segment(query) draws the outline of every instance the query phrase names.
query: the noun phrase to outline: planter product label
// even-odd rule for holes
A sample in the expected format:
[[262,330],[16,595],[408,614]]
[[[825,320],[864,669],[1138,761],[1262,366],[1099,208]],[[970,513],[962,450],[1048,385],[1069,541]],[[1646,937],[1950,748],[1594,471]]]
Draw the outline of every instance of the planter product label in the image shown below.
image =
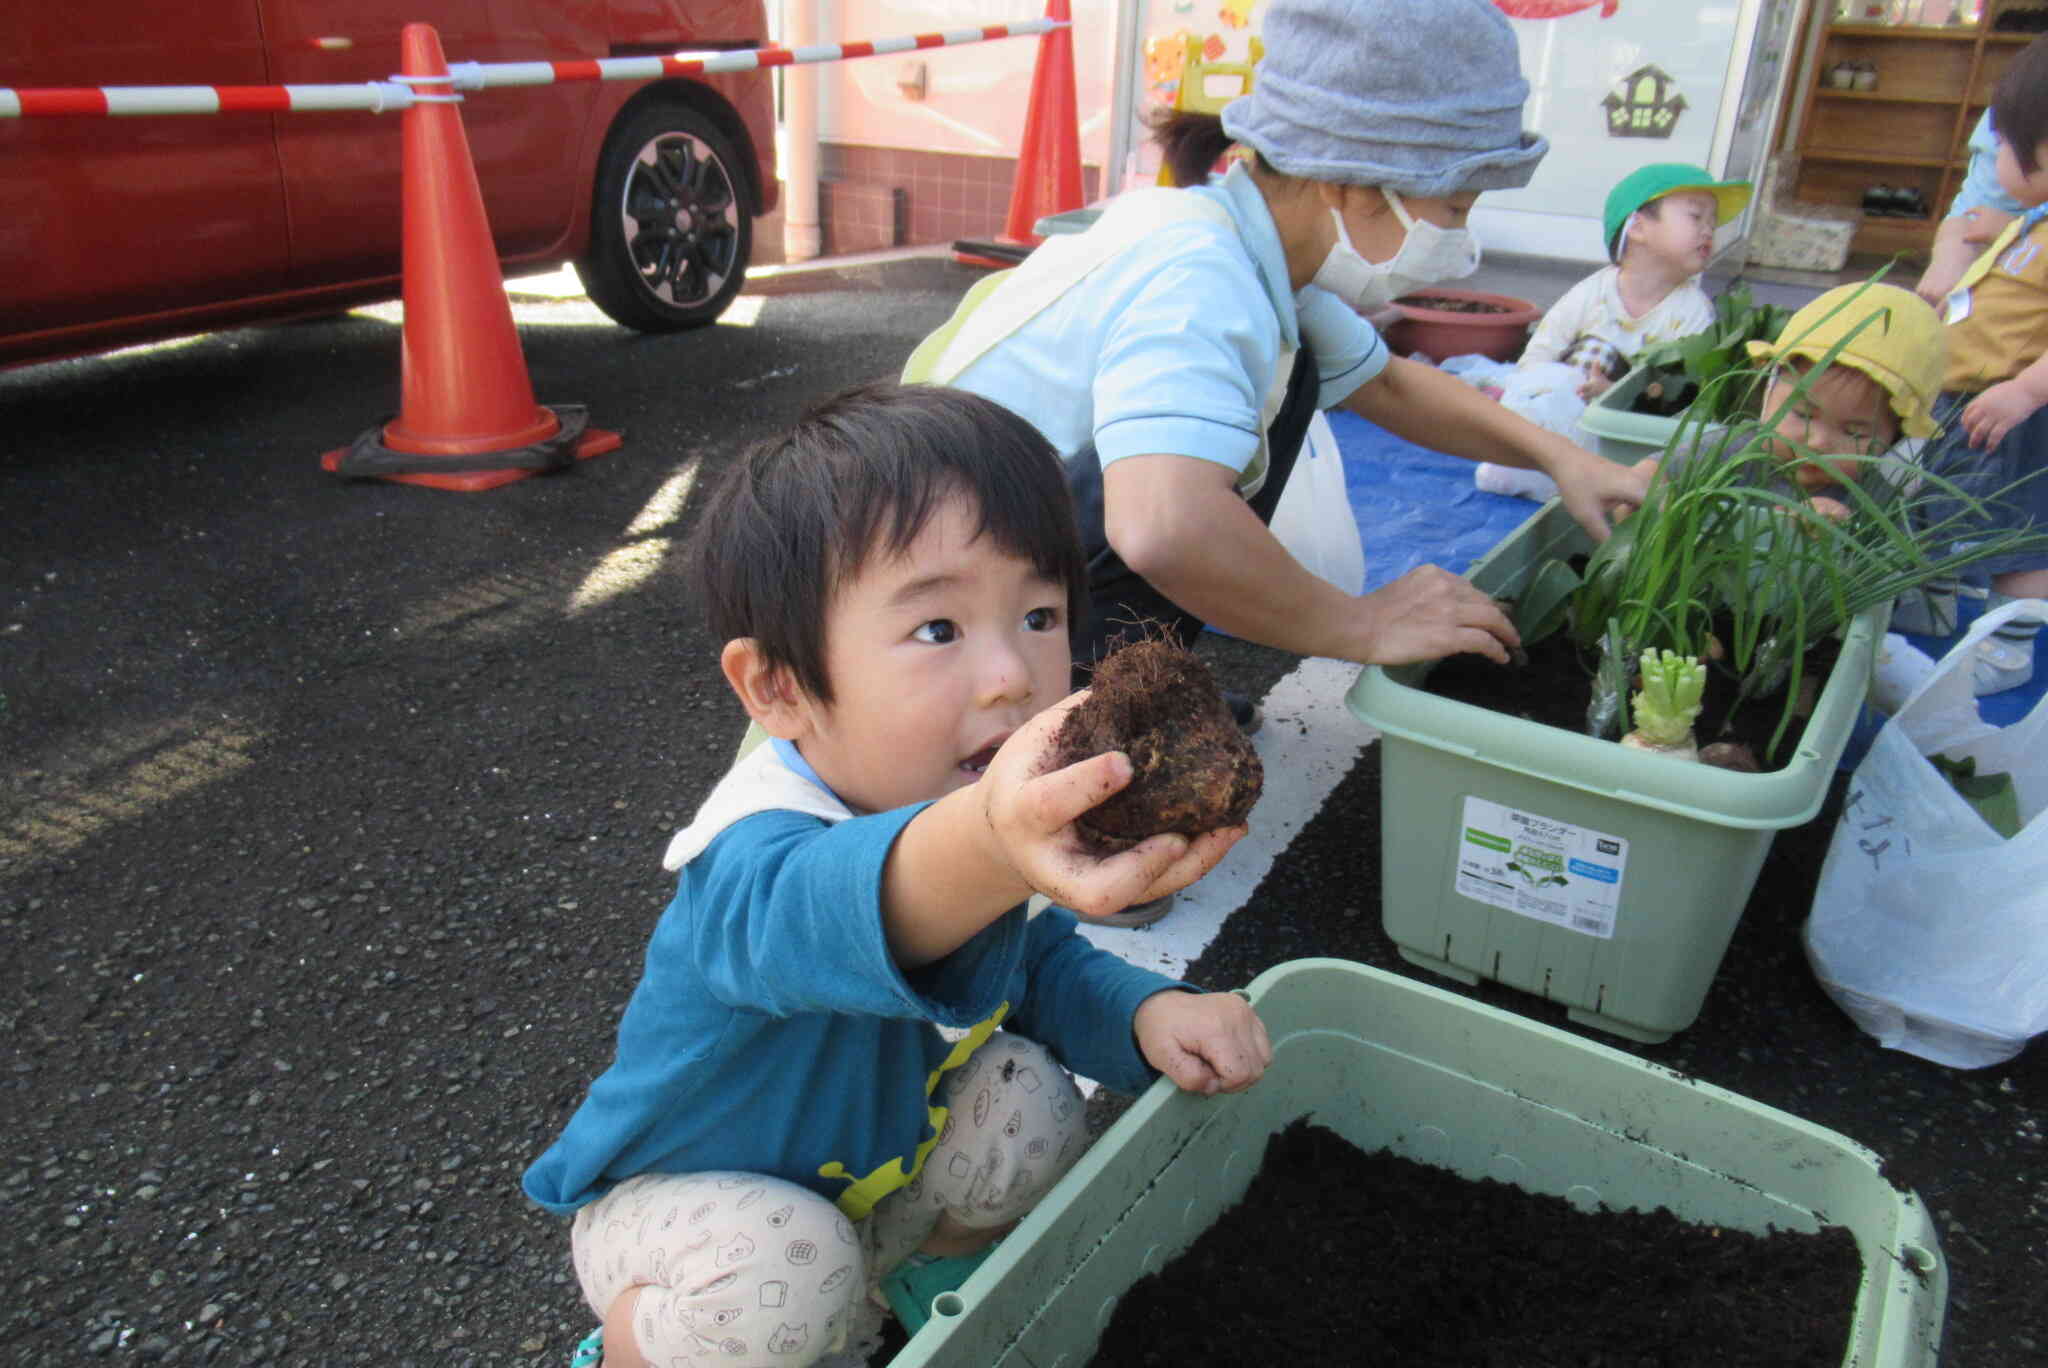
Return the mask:
[[1464,804],[1454,887],[1460,895],[1504,910],[1603,939],[1612,938],[1627,859],[1627,840],[1467,795]]

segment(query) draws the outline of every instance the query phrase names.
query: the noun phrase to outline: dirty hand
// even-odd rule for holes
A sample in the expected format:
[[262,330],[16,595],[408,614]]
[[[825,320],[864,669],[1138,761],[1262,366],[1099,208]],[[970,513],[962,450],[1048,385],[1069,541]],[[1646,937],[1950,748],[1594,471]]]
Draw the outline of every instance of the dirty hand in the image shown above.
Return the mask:
[[1272,1058],[1272,1049],[1265,1026],[1248,1002],[1234,993],[1199,994],[1171,988],[1144,999],[1133,1016],[1133,1030],[1144,1059],[1183,1090],[1205,1094],[1240,1092],[1259,1080]]
[[1464,652],[1481,654],[1502,664],[1508,663],[1510,648],[1520,646],[1519,634],[1495,601],[1465,579],[1434,565],[1422,565],[1358,600],[1359,607],[1368,614],[1368,648],[1358,657],[1361,664],[1396,665],[1429,661]]
[[1101,857],[1086,850],[1072,826],[1075,819],[1126,786],[1133,775],[1129,758],[1121,752],[1108,752],[1060,769],[1049,769],[1054,739],[1067,712],[1087,696],[1081,690],[1036,716],[1006,740],[977,783],[987,827],[1002,857],[1026,884],[1084,917],[1101,917],[1185,887],[1210,870],[1248,829],[1242,826],[1208,832],[1191,840],[1175,833],[1153,836],[1124,851]]
[[1963,410],[1962,421],[1971,447],[1985,451],[1996,447],[2011,430],[2030,416],[2042,403],[2018,380],[2008,380],[1983,391]]

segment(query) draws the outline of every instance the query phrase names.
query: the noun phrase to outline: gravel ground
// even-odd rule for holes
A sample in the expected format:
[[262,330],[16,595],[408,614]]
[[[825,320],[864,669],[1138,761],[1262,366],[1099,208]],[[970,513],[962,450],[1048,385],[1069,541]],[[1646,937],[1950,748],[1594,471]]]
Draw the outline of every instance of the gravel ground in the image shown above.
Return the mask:
[[[0,373],[0,1023],[0,1209],[9,1228],[0,1319],[15,1362],[559,1364],[590,1322],[566,1270],[564,1229],[521,1198],[516,1182],[603,1065],[647,935],[669,892],[659,851],[714,779],[740,728],[684,581],[664,560],[694,514],[691,474],[787,422],[808,399],[893,367],[974,276],[939,262],[842,292],[768,299],[752,325],[649,340],[596,324],[575,300],[521,312],[528,363],[541,398],[584,400],[628,445],[567,475],[473,496],[332,480],[314,459],[396,406],[396,332],[365,317],[215,335],[184,346]],[[1815,991],[1794,939],[1826,835],[1826,818],[1781,840],[1698,1027],[1644,1054],[1836,1128],[1877,1149],[1930,1200],[1954,1269],[1948,1364],[2015,1365],[2048,1359],[2040,1115],[2048,1081],[2038,1048],[2003,1068],[1962,1075],[1872,1048]],[[1333,954],[1401,968],[1378,925],[1377,767],[1371,750],[1190,975],[1223,987],[1296,955]],[[1204,647],[1227,683],[1260,692],[1292,664],[1278,653],[1219,640]],[[1562,1012],[1502,990],[1473,994],[1563,1025]]]

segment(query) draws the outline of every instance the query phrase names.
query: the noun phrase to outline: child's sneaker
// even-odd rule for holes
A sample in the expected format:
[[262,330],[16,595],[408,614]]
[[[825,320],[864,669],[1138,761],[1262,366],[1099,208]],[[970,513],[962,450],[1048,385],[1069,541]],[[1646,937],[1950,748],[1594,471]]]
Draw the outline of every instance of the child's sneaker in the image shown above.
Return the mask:
[[1542,471],[1505,466],[1490,462],[1481,462],[1475,467],[1474,480],[1476,487],[1483,491],[1527,498],[1541,502],[1556,495],[1558,488],[1554,480]]
[[2031,639],[2021,642],[2007,641],[1993,635],[1978,644],[1973,669],[1975,694],[1981,696],[2003,692],[2030,682],[2033,672],[2033,644]]
[[913,1254],[881,1280],[879,1289],[907,1334],[914,1336],[930,1319],[932,1303],[942,1294],[957,1291],[994,1251],[1000,1240],[974,1253],[948,1257]]
[[599,1368],[602,1362],[603,1327],[601,1325],[578,1343],[572,1354],[569,1368]]

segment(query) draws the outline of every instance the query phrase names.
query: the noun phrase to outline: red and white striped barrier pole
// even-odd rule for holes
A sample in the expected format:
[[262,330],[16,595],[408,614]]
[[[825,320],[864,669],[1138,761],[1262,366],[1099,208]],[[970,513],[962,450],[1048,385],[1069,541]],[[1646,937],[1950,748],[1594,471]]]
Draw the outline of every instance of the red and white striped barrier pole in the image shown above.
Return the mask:
[[[352,110],[380,113],[406,110],[417,102],[444,102],[460,96],[415,93],[402,77],[387,81],[331,85],[0,88],[0,118],[104,117]],[[520,63],[450,63],[448,69],[456,91],[545,85],[596,80],[647,80],[819,63],[1046,33],[1067,23],[1043,18],[971,28],[839,44],[763,48],[690,56],[632,57]]]

